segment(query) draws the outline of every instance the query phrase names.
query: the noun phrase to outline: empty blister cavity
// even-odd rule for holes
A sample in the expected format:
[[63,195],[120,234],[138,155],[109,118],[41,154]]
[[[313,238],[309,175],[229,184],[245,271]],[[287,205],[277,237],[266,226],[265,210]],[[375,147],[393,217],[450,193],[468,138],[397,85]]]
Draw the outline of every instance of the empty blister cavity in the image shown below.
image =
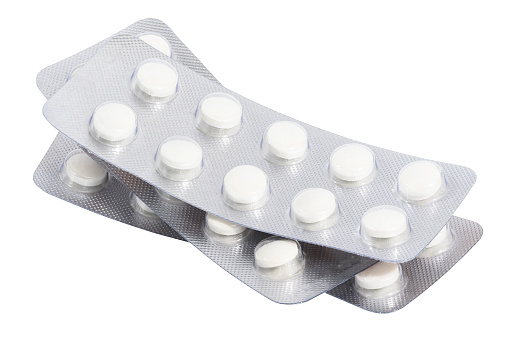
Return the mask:
[[145,217],[150,218],[158,218],[156,214],[140,199],[133,193],[131,193],[130,198],[130,204],[134,211],[139,214]]
[[257,273],[266,278],[273,280],[285,280],[297,276],[303,271],[305,263],[303,254],[300,245],[297,241],[274,236],[265,239],[258,244],[255,249],[254,264]]
[[235,245],[241,243],[253,232],[252,230],[214,215],[207,212],[205,219],[205,232],[208,237],[214,242],[226,245]]
[[246,211],[258,209],[267,203],[270,197],[270,187],[268,178],[264,171],[257,167],[249,165],[243,165],[232,168],[224,177],[222,189],[222,194],[224,202],[229,206],[240,211]]
[[356,275],[354,281],[354,288],[358,293],[367,298],[385,298],[396,294],[402,290],[404,286],[404,278],[400,264],[384,262],[379,262],[362,272]]
[[174,67],[165,61],[158,59],[150,59],[142,62],[137,66],[133,74],[131,82],[131,87],[134,93],[142,100],[152,103],[165,103],[170,101],[176,96],[178,88],[178,74]]
[[172,52],[171,45],[169,44],[167,40],[158,34],[154,33],[145,33],[143,34],[138,36],[138,38],[169,57],[172,57]]
[[281,121],[273,124],[268,127],[264,134],[261,146],[262,155],[268,160],[274,163],[291,165],[302,161],[307,157],[309,145],[307,132],[302,126],[296,123],[288,121]]
[[293,199],[291,204],[290,215],[292,222],[298,227],[310,231],[320,231],[331,227],[337,223],[339,218],[339,210],[337,201],[333,193],[327,190],[319,188],[309,188],[298,193]]
[[365,212],[361,220],[360,234],[363,240],[368,244],[374,247],[381,248],[389,248],[397,246],[407,241],[410,237],[410,229],[407,214],[401,209],[394,206],[383,205],[374,207]]
[[447,224],[436,236],[426,247],[419,255],[418,257],[423,258],[439,255],[449,250],[453,244],[454,239],[454,235],[449,224]]
[[242,106],[236,98],[226,93],[211,93],[204,97],[200,102],[195,113],[195,124],[198,129],[205,134],[215,137],[226,137],[234,135],[241,129],[243,116]]
[[59,174],[61,179],[65,184],[79,192],[86,193],[94,193],[100,191],[106,184],[108,180],[108,172],[82,150],[74,150],[67,156],[60,168]]
[[344,187],[355,187],[364,185],[372,181],[376,174],[376,164],[375,157],[370,148],[361,144],[350,143],[336,148],[330,156],[328,169],[330,178],[337,184]]
[[123,146],[133,141],[137,133],[137,116],[131,107],[117,102],[107,102],[98,106],[95,110],[90,120],[89,127],[90,134],[98,141],[109,146]]
[[432,202],[442,197],[446,192],[446,180],[443,171],[439,165],[430,161],[423,160],[410,163],[401,169],[398,175],[397,191],[404,200],[411,203],[427,203]]
[[203,153],[199,144],[190,138],[177,136],[166,139],[159,145],[155,158],[155,166],[158,173],[165,178],[175,181],[186,181],[191,180],[200,175],[203,165]]

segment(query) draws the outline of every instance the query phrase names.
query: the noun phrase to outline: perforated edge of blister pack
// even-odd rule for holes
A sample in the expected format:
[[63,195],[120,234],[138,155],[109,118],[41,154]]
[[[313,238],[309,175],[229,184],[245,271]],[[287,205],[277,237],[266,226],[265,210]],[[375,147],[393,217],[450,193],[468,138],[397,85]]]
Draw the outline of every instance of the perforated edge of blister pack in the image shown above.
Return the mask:
[[[117,36],[111,40],[44,107],[45,116],[53,125],[96,155],[117,167],[142,179],[176,197],[199,208],[253,229],[305,242],[338,249],[383,261],[404,262],[413,259],[437,234],[464,198],[475,181],[475,174],[469,168],[437,162],[445,174],[448,193],[440,199],[426,204],[414,204],[401,200],[394,192],[398,171],[406,165],[422,159],[370,146],[376,157],[378,167],[376,177],[369,185],[356,188],[345,188],[337,185],[326,176],[327,159],[334,148],[354,141],[299,122],[308,132],[310,143],[310,153],[305,161],[289,166],[280,166],[266,161],[257,150],[247,151],[246,147],[258,145],[266,127],[272,123],[283,120],[295,120],[261,106],[206,79],[161,54],[133,37]],[[171,181],[159,175],[154,169],[153,158],[159,143],[170,135],[182,135],[197,141],[206,156],[204,170],[195,180],[185,182]],[[238,211],[226,205],[221,198],[221,187],[224,176],[229,169],[244,164],[255,165],[267,173],[271,186],[271,198],[265,206],[250,212]],[[230,138],[213,138],[202,133],[193,124],[193,115],[200,100],[211,92],[221,92],[235,97],[242,105],[246,116],[241,131]],[[100,104],[113,100],[130,106],[137,114],[139,130],[134,142],[122,149],[101,145],[88,132],[89,117]],[[333,192],[339,202],[340,220],[334,227],[317,232],[305,231],[292,224],[288,217],[291,200],[296,193],[311,187],[321,187]],[[408,241],[394,248],[377,248],[364,243],[359,235],[360,220],[365,210],[378,205],[395,205],[405,212],[410,223],[411,235]],[[130,82],[134,69],[143,61],[152,58],[163,60],[176,70],[179,76],[179,93],[169,104],[152,104],[139,99],[130,89]]]
[[343,284],[328,292],[330,295],[366,310],[377,313],[387,313],[396,311],[406,306],[431,286],[444,275],[478,242],[482,236],[483,231],[480,225],[471,221],[456,217],[452,217],[449,224],[451,230],[453,235],[453,243],[449,249],[434,256],[418,257],[401,265],[404,281],[404,285],[399,292],[388,297],[371,298],[364,296],[355,289],[355,278],[353,278]]

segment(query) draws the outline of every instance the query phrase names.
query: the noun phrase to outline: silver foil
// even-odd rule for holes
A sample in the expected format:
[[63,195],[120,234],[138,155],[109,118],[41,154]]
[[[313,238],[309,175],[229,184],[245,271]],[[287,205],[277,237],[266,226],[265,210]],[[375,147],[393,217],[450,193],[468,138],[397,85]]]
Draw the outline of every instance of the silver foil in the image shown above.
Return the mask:
[[[57,175],[58,169],[69,152],[80,147],[63,135],[59,134],[34,175],[34,180],[44,191],[70,202],[106,216],[156,233],[182,239],[172,228],[178,227],[184,236],[204,253],[234,276],[268,298],[281,303],[298,303],[306,301],[332,288],[373,264],[374,260],[335,250],[307,244],[302,245],[306,258],[306,267],[303,273],[291,280],[274,282],[258,276],[253,269],[253,251],[257,243],[269,235],[257,231],[243,243],[236,246],[221,246],[209,240],[203,230],[205,212],[187,205],[172,205],[163,199],[159,201],[165,205],[164,212],[159,211],[158,215],[163,215],[166,223],[158,219],[148,219],[134,212],[129,203],[130,190],[114,177],[106,188],[96,194],[84,194],[74,191],[60,180]],[[67,82],[69,74],[82,65],[102,47],[104,41],[97,45],[47,68],[40,72],[37,79],[38,86],[47,97],[51,97]],[[121,32],[136,35],[149,31],[163,35],[172,45],[173,57],[201,74],[208,74],[208,78],[213,78],[178,39],[162,22],[152,19],[145,19]],[[141,187],[154,193],[153,188],[145,183],[139,183]],[[127,176],[125,180],[140,182],[134,176]],[[76,74],[81,74],[81,69]]]
[[[44,113],[49,122],[93,154],[111,164],[108,169],[118,176],[128,173],[194,206],[255,230],[389,262],[405,262],[417,256],[447,222],[475,182],[476,177],[473,171],[465,167],[438,162],[446,175],[448,192],[444,197],[430,204],[411,204],[402,200],[394,191],[399,170],[408,163],[422,159],[368,145],[376,155],[378,168],[375,179],[368,185],[357,188],[342,188],[328,178],[326,171],[329,156],[336,147],[354,141],[299,122],[308,132],[310,143],[310,154],[303,162],[290,166],[275,165],[267,161],[260,155],[259,144],[266,127],[279,120],[295,120],[255,103],[205,78],[174,61],[132,36],[116,36],[107,42],[58,93],[53,96],[44,107]],[[172,135],[186,136],[198,142],[205,153],[205,166],[201,176],[189,182],[173,182],[158,175],[153,166],[154,153],[161,141]],[[249,212],[241,212],[228,207],[221,198],[221,186],[224,175],[233,167],[245,164],[254,165],[264,170],[270,179],[272,192],[270,201],[260,209]],[[88,124],[91,114],[98,105],[107,101],[122,102],[132,107],[138,115],[139,129],[137,138],[129,146],[119,149],[100,144],[88,132]],[[193,115],[201,98],[212,92],[228,93],[241,101],[245,114],[242,130],[230,138],[214,138],[203,134],[193,125]],[[394,248],[382,249],[370,247],[359,238],[359,225],[363,212],[377,205],[392,205],[403,209],[409,218],[411,233],[409,241]],[[332,191],[338,200],[341,216],[338,224],[320,232],[304,231],[294,226],[288,217],[291,200],[297,192],[309,187],[320,187]],[[171,103],[154,105],[141,100],[128,88],[133,71],[140,62],[152,58],[158,58],[170,63],[179,73],[179,92]],[[144,196],[146,188],[139,193],[130,187],[151,208],[158,204],[151,195]],[[128,186],[127,178],[122,178]]]

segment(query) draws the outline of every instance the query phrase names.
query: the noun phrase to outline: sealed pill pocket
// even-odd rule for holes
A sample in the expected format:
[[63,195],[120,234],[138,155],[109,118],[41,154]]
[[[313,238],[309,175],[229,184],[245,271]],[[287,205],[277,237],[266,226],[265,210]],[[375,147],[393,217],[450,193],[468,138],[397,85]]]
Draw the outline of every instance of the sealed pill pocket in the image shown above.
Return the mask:
[[[192,205],[241,225],[264,232],[387,261],[402,262],[412,259],[427,245],[446,223],[475,181],[475,174],[467,168],[449,164],[429,161],[363,144],[320,130],[277,113],[244,98],[198,75],[134,37],[114,37],[45,105],[44,114],[53,125],[92,152],[115,166]],[[97,140],[89,131],[90,120],[95,110],[106,102],[114,102],[131,108],[136,114],[137,130],[135,139],[126,145],[108,145]],[[177,181],[160,173],[153,162],[163,141],[175,137],[187,138],[197,143],[201,150],[203,167],[195,177]],[[242,107],[239,130],[231,135],[209,135],[196,126],[196,114],[203,99],[215,93],[223,93],[234,98]],[[408,221],[408,234],[403,234],[403,239],[374,241],[375,236],[361,233],[361,219],[367,211],[378,206],[393,206],[403,211]],[[138,96],[132,88],[132,81],[137,81],[136,72],[148,62],[160,64],[162,68],[177,76],[177,86],[166,86],[165,93],[146,94],[151,97],[170,98],[159,102]],[[309,211],[309,215],[300,213],[291,205],[307,188],[329,191],[337,201],[337,212],[326,215],[329,211]],[[306,130],[309,148],[303,152],[304,134],[295,137],[295,148],[289,147],[276,138],[272,139],[272,148],[282,151],[263,151],[263,138],[267,139],[267,128],[280,121],[289,121],[299,125]],[[224,106],[226,115],[214,118],[214,110],[200,109],[210,113],[212,123],[227,130],[232,124],[221,125],[214,122],[222,117],[231,118],[236,106],[232,103]],[[275,158],[267,159],[269,152],[280,158],[300,158],[296,164],[283,164]],[[352,143],[365,146],[369,151],[342,150],[338,148]],[[149,76],[141,87],[151,92],[151,81],[160,81]],[[285,126],[281,131],[293,134],[297,130]],[[392,231],[381,231],[381,235],[386,238]],[[352,183],[346,188],[343,182]]]

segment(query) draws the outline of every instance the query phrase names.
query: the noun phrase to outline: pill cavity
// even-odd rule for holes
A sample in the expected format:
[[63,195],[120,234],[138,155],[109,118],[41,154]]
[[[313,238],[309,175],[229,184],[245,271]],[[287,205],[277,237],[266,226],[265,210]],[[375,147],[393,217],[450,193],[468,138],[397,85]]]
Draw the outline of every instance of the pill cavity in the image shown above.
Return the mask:
[[[382,290],[387,289],[380,292],[388,292],[387,288],[396,286],[402,279],[402,271],[400,265],[395,263],[379,262],[355,276],[355,284],[358,290],[366,292],[369,291]],[[378,297],[387,296],[387,293],[380,293]],[[395,289],[391,289],[392,293]]]
[[133,109],[126,105],[114,102],[108,102],[100,105],[96,108],[90,120],[89,130],[91,134],[95,139],[104,144],[110,146],[122,146],[128,144],[135,138],[137,131],[137,118]]
[[373,179],[376,172],[376,164],[374,155],[370,148],[364,145],[352,143],[350,144],[343,145],[335,149],[331,155],[329,162],[329,174],[332,180],[338,184],[344,186],[357,186],[365,184],[369,182]]
[[196,178],[201,173],[203,165],[203,152],[199,144],[193,140],[186,137],[182,137],[176,136],[165,140],[159,145],[155,159],[155,164],[157,172],[164,177],[174,181],[186,181]]
[[292,199],[290,214],[292,220],[295,225],[301,228],[311,231],[319,231],[330,227],[337,223],[339,215],[339,211],[337,201],[333,193],[327,190],[320,188],[310,188],[300,192]]
[[209,213],[207,213],[205,219],[205,232],[211,240],[223,244],[231,245],[240,243],[247,238],[248,235],[251,234],[251,230],[238,224],[232,222]]
[[195,124],[200,131],[208,135],[215,137],[227,137],[233,135],[239,131],[242,125],[243,113],[242,107],[239,101],[234,97],[225,93],[211,93],[201,100],[196,111],[195,118]]
[[159,51],[171,58],[172,52],[171,47],[167,40],[159,35],[152,33],[145,33],[147,34],[140,35],[139,38],[140,39]]
[[68,155],[61,166],[59,174],[62,181],[72,188],[80,192],[87,193],[92,193],[101,190],[105,185],[108,179],[108,172],[89,156],[81,150],[75,150]]
[[374,247],[383,248],[387,248],[397,246],[408,240],[410,236],[410,229],[408,219],[406,213],[398,207],[386,205],[374,207],[365,212],[361,220],[361,225],[360,232],[361,236],[366,243]]
[[418,256],[422,258],[434,256],[441,254],[447,251],[452,247],[454,238],[449,224],[447,224],[435,237]]
[[269,181],[266,173],[257,167],[249,165],[242,165],[231,169],[224,177],[222,189],[223,198],[226,204],[235,209],[243,211],[251,210],[259,208],[266,204],[269,199],[270,193]]
[[218,234],[228,236],[240,234],[246,230],[246,228],[242,226],[227,220],[214,215],[207,212],[206,219],[206,225],[214,232]]
[[304,259],[301,248],[299,243],[293,240],[276,237],[271,237],[262,241],[256,246],[254,256],[254,263],[256,271],[261,275],[274,280],[282,280],[287,279],[301,273],[304,267]]
[[178,74],[174,67],[162,60],[156,59],[151,59],[143,62],[136,68],[132,78],[132,86],[133,91],[137,96],[145,101],[153,103],[166,103],[175,97],[178,89]]
[[264,134],[262,142],[262,154],[269,161],[280,164],[294,164],[303,160],[306,156],[308,152],[308,135],[306,130],[300,125],[294,122],[288,121],[281,121],[273,124],[268,127]]
[[130,198],[130,204],[134,211],[143,216],[149,218],[157,218],[157,215],[139,198],[135,195],[136,194],[131,193]]
[[397,190],[400,195],[408,202],[423,202],[432,201],[442,196],[445,192],[446,185],[444,175],[442,170],[436,163],[429,161],[416,161],[406,165],[406,166],[401,169],[398,175]]

